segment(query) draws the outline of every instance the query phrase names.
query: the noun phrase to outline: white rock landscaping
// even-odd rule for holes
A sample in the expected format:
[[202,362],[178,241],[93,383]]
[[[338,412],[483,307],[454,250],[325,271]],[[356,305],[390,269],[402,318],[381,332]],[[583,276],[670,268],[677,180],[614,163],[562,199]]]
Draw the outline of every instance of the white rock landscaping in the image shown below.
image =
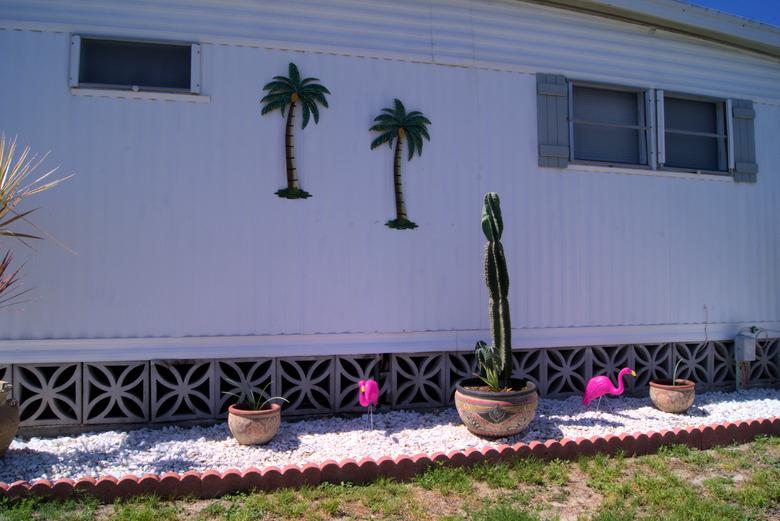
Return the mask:
[[474,436],[462,425],[454,408],[431,411],[392,411],[374,415],[374,431],[368,430],[366,417],[314,419],[282,423],[279,435],[267,445],[258,447],[240,446],[230,435],[225,424],[202,427],[179,427],[145,428],[127,431],[113,431],[47,438],[16,439],[0,463],[0,481],[7,483],[25,480],[134,475],[153,473],[257,468],[322,462],[329,459],[355,458],[409,455],[475,448],[499,444],[650,431],[731,421],[780,416],[780,389],[754,389],[737,393],[708,393],[698,395],[694,406],[685,415],[672,415],[654,409],[647,398],[619,398],[602,400],[600,412],[594,406],[584,409],[578,396],[562,400],[540,399],[537,416],[526,431],[513,438],[491,441]]

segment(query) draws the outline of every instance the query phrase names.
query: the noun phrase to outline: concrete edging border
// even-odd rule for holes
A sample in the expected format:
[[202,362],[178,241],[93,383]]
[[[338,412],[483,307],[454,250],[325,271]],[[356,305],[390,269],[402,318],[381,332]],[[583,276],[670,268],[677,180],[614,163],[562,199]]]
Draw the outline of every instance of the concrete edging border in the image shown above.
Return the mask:
[[573,439],[552,440],[466,450],[396,457],[366,458],[360,460],[346,459],[339,462],[328,460],[319,464],[291,465],[281,468],[273,466],[262,469],[252,468],[242,471],[233,468],[220,473],[216,471],[152,474],[140,476],[127,475],[118,479],[110,476],[100,478],[84,477],[77,479],[18,481],[11,484],[0,483],[0,497],[11,498],[41,497],[48,498],[65,498],[77,494],[86,494],[107,502],[136,496],[153,494],[165,498],[191,497],[205,499],[215,498],[230,492],[247,491],[270,491],[282,488],[296,488],[305,485],[316,486],[322,483],[368,483],[381,476],[405,482],[435,463],[465,468],[482,462],[510,461],[530,457],[547,460],[558,459],[574,459],[582,455],[614,454],[621,450],[627,457],[654,453],[663,445],[680,444],[701,450],[734,443],[748,443],[760,435],[780,435],[780,416],[744,421],[729,422],[679,429]]

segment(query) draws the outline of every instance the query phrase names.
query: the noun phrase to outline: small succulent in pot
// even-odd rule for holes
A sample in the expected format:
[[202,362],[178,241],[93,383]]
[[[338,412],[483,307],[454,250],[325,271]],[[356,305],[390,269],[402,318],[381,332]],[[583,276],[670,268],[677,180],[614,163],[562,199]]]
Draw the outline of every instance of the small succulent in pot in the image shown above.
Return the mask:
[[495,193],[485,194],[482,215],[482,229],[487,240],[484,265],[485,279],[489,292],[489,311],[492,341],[491,346],[481,341],[477,343],[475,351],[479,373],[475,378],[463,380],[456,387],[455,402],[461,420],[473,434],[491,437],[504,437],[516,434],[525,429],[535,416],[538,400],[536,386],[531,382],[512,379],[511,323],[508,298],[509,278],[501,238],[503,227],[499,196]]
[[231,433],[240,445],[261,445],[269,442],[278,432],[281,421],[281,406],[275,402],[280,401],[289,403],[287,399],[278,396],[265,398],[268,385],[257,395],[250,389],[244,402],[245,395],[239,395],[232,393],[224,393],[237,397],[241,402],[231,405],[228,410],[228,426]]
[[482,341],[478,341],[475,349],[475,353],[478,372],[474,375],[481,380],[491,391],[495,392],[508,391],[510,383],[504,377],[506,362],[500,355],[494,345],[489,345]]

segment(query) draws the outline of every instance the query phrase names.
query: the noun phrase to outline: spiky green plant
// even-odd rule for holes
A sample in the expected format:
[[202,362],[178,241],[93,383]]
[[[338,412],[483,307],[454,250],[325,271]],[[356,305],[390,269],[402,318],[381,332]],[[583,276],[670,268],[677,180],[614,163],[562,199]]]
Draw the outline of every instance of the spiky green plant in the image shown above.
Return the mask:
[[4,134],[0,136],[0,236],[12,237],[20,239],[41,239],[40,236],[21,232],[11,229],[11,224],[15,225],[22,221],[36,227],[26,218],[38,209],[36,208],[18,212],[17,207],[24,199],[50,189],[72,176],[49,181],[50,176],[55,172],[56,168],[38,176],[37,172],[48,154],[41,157],[31,154],[30,147],[25,147],[16,158],[17,139],[7,140]]
[[287,110],[285,137],[285,150],[287,187],[276,192],[279,197],[291,199],[308,198],[311,194],[301,189],[296,167],[295,154],[294,127],[296,109],[299,103],[302,108],[302,117],[301,128],[305,129],[312,116],[316,125],[319,120],[319,113],[318,104],[328,108],[328,103],[325,95],[330,93],[328,89],[319,83],[319,79],[310,77],[302,79],[297,66],[293,63],[289,63],[288,70],[288,77],[277,76],[262,88],[268,92],[261,100],[262,106],[261,115],[280,109],[283,118]]
[[420,111],[407,112],[402,102],[396,97],[393,108],[384,108],[381,114],[375,118],[371,131],[382,132],[379,136],[372,141],[371,146],[372,150],[385,143],[392,149],[395,142],[395,149],[393,169],[395,192],[396,219],[388,221],[386,226],[397,229],[412,229],[418,226],[408,219],[403,193],[401,170],[401,160],[404,140],[408,141],[408,162],[414,157],[415,150],[420,157],[423,146],[423,139],[430,140],[427,128],[431,123]]
[[267,390],[270,385],[269,381],[258,394],[255,394],[254,389],[250,388],[247,392],[242,391],[241,393],[225,392],[223,394],[233,396],[238,399],[237,405],[243,405],[247,406],[252,410],[260,411],[266,409],[266,406],[275,401],[281,401],[289,404],[289,400],[280,396],[273,396],[268,398],[264,398],[269,394]]
[[[56,168],[39,175],[38,170],[48,154],[41,157],[31,154],[30,148],[26,147],[17,155],[17,139],[7,140],[4,134],[0,136],[0,237],[16,238],[26,245],[25,239],[42,239],[40,235],[19,231],[15,229],[22,221],[37,230],[41,230],[27,218],[38,209],[18,210],[20,203],[30,197],[53,188],[71,176],[53,180],[49,180]],[[0,261],[0,308],[18,303],[17,298],[31,290],[14,292],[19,282],[20,268],[11,269],[13,254],[8,249]]]
[[19,303],[17,298],[32,290],[30,289],[15,292],[11,290],[19,283],[21,267],[17,267],[14,271],[10,267],[13,257],[13,253],[9,250],[4,255],[0,263],[0,309]]
[[492,342],[489,346],[481,341],[477,343],[475,350],[481,379],[496,392],[510,386],[512,366],[511,353],[511,324],[508,298],[509,280],[504,252],[501,240],[503,224],[498,194],[491,192],[485,195],[481,221],[483,232],[487,240],[484,263],[485,279],[489,294],[489,314]]

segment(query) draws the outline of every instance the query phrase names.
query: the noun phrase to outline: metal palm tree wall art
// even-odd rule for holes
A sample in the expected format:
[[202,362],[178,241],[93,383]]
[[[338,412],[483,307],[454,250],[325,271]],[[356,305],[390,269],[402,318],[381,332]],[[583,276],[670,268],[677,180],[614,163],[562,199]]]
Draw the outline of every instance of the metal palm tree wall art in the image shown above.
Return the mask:
[[276,191],[277,196],[290,199],[305,199],[312,195],[301,188],[295,161],[295,149],[294,132],[295,114],[298,103],[302,108],[302,115],[301,128],[305,129],[312,115],[316,125],[319,119],[319,113],[318,104],[327,108],[328,104],[325,95],[330,93],[327,88],[320,84],[317,78],[301,78],[298,68],[294,63],[289,63],[288,77],[277,76],[270,82],[264,86],[263,90],[268,92],[261,100],[262,105],[261,116],[280,108],[283,118],[286,110],[285,150],[287,187]]
[[371,142],[371,150],[385,143],[392,149],[394,141],[395,147],[393,170],[395,194],[396,218],[387,222],[386,226],[396,229],[413,229],[417,227],[415,223],[408,219],[403,194],[401,171],[401,162],[404,139],[408,144],[408,162],[412,159],[416,150],[419,157],[422,151],[423,139],[431,140],[426,126],[432,124],[420,111],[407,112],[402,102],[396,97],[393,108],[384,108],[381,114],[374,119],[374,123],[369,130],[382,133]]

